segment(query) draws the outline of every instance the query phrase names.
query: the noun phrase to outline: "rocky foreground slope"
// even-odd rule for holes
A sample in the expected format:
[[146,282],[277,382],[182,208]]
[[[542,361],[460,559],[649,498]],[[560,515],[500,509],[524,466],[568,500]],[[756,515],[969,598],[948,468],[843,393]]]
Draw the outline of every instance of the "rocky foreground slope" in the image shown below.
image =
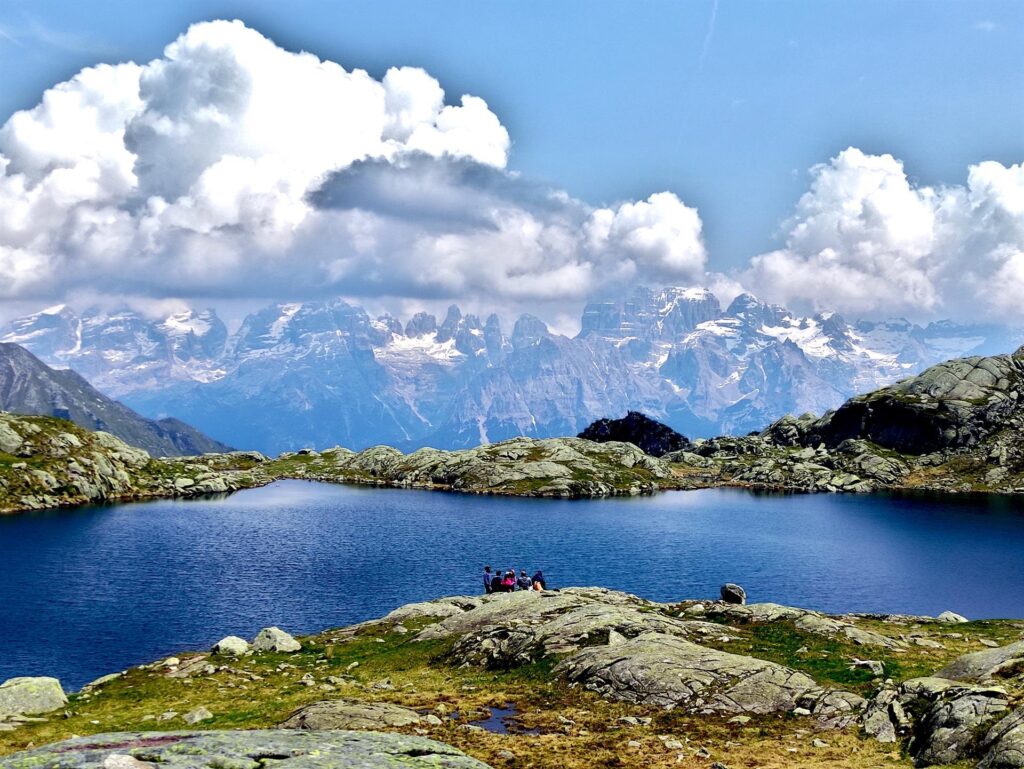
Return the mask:
[[[596,588],[571,588],[558,591],[452,597],[400,607],[382,619],[297,640],[277,628],[264,629],[251,644],[231,635],[205,653],[191,652],[103,677],[67,698],[53,679],[13,679],[0,688],[0,768],[51,767],[264,767],[270,762],[303,767],[560,767],[764,767],[976,766],[984,769],[1024,767],[1024,621],[970,621],[950,612],[932,617],[857,615],[834,616],[770,603],[740,604],[717,601],[652,602],[632,595]],[[722,594],[738,601],[742,591],[730,588]]]

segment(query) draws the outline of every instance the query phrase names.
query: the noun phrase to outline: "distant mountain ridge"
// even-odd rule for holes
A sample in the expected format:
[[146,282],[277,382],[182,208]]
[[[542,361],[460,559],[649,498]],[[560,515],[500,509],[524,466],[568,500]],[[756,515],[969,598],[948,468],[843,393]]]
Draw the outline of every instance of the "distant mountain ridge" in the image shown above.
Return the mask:
[[580,333],[574,338],[552,333],[541,319],[523,314],[507,334],[496,314],[482,319],[452,306],[443,320],[422,312],[403,323],[389,314],[373,318],[361,308],[340,300],[276,304],[251,314],[232,335],[213,310],[180,312],[154,321],[128,310],[76,312],[62,305],[15,321],[0,332],[0,338],[26,346],[50,364],[73,368],[107,393],[149,416],[172,414],[236,446],[268,452],[341,444],[357,449],[385,442],[408,450],[425,445],[453,449],[520,436],[543,437],[575,434],[597,419],[636,409],[688,436],[739,434],[761,429],[785,414],[822,413],[857,393],[874,390],[953,357],[1011,351],[1024,341],[1021,330],[943,322],[920,326],[904,320],[848,322],[832,312],[803,317],[744,293],[723,309],[715,294],[703,288],[639,289],[626,301],[591,302],[583,311]]
[[0,411],[23,415],[54,416],[69,420],[88,430],[100,430],[111,433],[130,445],[146,450],[153,456],[177,456],[229,451],[229,447],[204,435],[178,419],[149,420],[97,391],[82,376],[71,370],[56,370],[49,367],[27,350],[15,344],[0,343]]

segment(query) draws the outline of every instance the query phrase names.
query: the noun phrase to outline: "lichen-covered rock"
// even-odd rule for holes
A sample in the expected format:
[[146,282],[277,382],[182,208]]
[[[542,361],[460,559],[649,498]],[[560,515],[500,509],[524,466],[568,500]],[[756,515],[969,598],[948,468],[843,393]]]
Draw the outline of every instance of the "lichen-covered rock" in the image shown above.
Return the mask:
[[213,769],[218,766],[239,769],[260,769],[270,763],[282,769],[487,769],[487,765],[469,757],[449,746],[417,736],[348,731],[258,730],[254,731],[147,732],[110,733],[77,738],[1,758],[0,769],[108,769],[112,757],[126,756],[137,761],[170,769]]
[[67,705],[67,698],[58,680],[51,677],[17,677],[6,680],[0,686],[0,714],[12,714],[31,715],[49,712]]
[[910,744],[909,749],[918,765],[948,764],[973,756],[977,753],[978,731],[1008,709],[1007,693],[1002,689],[965,686],[954,686],[946,689],[928,706],[914,729],[914,737]]
[[212,712],[204,706],[195,708],[184,715],[183,718],[186,724],[192,725],[206,721],[211,720],[214,716]]
[[918,766],[952,763],[974,757],[980,754],[980,737],[991,724],[1007,710],[1009,703],[1007,693],[1003,688],[978,686],[935,676],[907,680],[897,686],[887,685],[880,690],[864,710],[862,722],[865,733],[881,742],[891,743],[907,738],[909,751]]
[[821,689],[810,677],[776,663],[710,649],[683,639],[659,633],[646,633],[617,645],[588,648],[573,655],[558,665],[554,671],[570,681],[612,699],[702,713],[771,713],[791,711],[804,694]]
[[978,769],[1021,769],[1024,765],[1024,708],[1020,708],[1013,713],[996,723],[985,736],[982,744],[985,754],[978,765]]
[[282,728],[314,730],[341,729],[370,730],[386,727],[402,727],[422,724],[423,718],[414,710],[385,702],[361,702],[341,700],[328,700],[311,704],[298,709],[281,724]]
[[252,644],[252,651],[257,652],[295,652],[301,650],[301,644],[291,635],[277,627],[271,627],[260,630]]

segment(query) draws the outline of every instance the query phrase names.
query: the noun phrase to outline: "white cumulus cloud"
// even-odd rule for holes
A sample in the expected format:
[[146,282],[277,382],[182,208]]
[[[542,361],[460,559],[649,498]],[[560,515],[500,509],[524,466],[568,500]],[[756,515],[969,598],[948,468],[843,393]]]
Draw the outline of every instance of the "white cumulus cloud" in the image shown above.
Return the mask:
[[414,67],[391,68],[380,80],[308,53],[287,51],[241,22],[216,21],[193,25],[152,62],[92,66],[48,90],[36,107],[14,114],[0,130],[0,296],[8,299],[59,298],[71,291],[163,297],[301,297],[329,293],[400,298],[487,295],[499,300],[579,299],[613,281],[700,277],[706,259],[698,213],[670,193],[653,194],[648,200],[596,210],[556,189],[533,185],[506,170],[510,145],[509,133],[481,97],[466,94],[451,102],[434,76]]
[[788,224],[785,248],[755,257],[740,279],[763,296],[792,305],[844,311],[854,315],[904,314],[921,317],[940,314],[979,319],[1006,319],[1006,311],[1024,320],[1024,307],[1018,306],[1022,281],[1020,252],[1024,251],[1024,168],[988,161],[969,167],[965,185],[934,187],[917,185],[908,177],[902,163],[890,155],[870,155],[851,147],[812,170],[812,187],[800,199]]

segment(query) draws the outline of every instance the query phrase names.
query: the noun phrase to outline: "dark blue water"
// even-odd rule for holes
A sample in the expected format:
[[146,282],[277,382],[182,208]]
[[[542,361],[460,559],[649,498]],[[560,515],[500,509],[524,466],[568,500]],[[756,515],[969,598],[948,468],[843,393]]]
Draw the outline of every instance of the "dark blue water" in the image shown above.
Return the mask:
[[604,585],[660,600],[715,596],[722,581],[743,583],[752,601],[768,600],[834,612],[861,610],[936,614],[948,608],[971,617],[1024,617],[1024,505],[995,497],[908,498],[848,495],[755,495],[733,489],[666,493],[654,497],[597,501],[557,501],[489,498],[439,493],[283,482],[216,500],[154,502],[0,518],[0,680],[16,675],[56,675],[72,689],[99,675],[185,649],[204,649],[228,633],[248,637],[271,623],[300,634],[372,618],[406,602],[478,590],[481,565],[545,570],[550,586]]

